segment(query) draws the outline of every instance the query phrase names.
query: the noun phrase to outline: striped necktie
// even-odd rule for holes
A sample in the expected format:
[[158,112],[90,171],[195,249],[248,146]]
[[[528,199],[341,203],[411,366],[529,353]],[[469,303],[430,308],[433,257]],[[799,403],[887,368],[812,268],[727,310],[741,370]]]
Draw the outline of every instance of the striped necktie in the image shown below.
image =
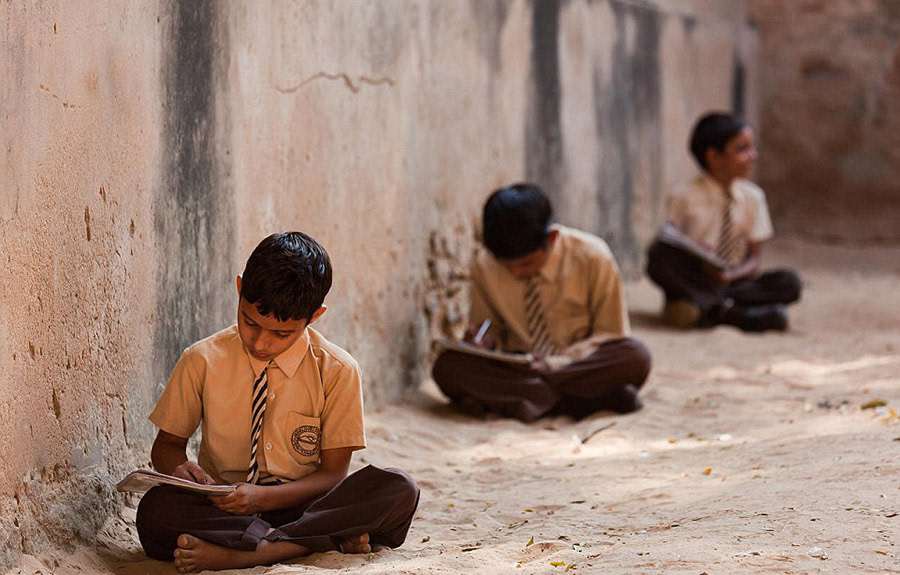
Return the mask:
[[529,333],[532,339],[532,351],[540,357],[546,357],[552,355],[555,351],[555,347],[550,339],[538,291],[538,277],[533,277],[528,280],[525,293],[526,320]]
[[717,255],[731,266],[740,263],[741,254],[740,251],[740,239],[735,232],[732,216],[732,209],[734,202],[732,197],[728,194],[722,213],[722,224],[717,251]]
[[267,380],[267,372],[273,362],[269,362],[254,383],[252,395],[251,410],[251,444],[250,463],[247,480],[248,483],[259,483],[259,468],[257,458],[257,451],[262,429],[268,391]]

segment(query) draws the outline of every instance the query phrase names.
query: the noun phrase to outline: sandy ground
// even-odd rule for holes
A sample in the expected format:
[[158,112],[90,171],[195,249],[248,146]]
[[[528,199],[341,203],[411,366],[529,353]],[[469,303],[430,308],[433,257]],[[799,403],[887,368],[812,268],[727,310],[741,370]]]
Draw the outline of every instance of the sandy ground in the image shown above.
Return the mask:
[[[602,412],[579,422],[559,417],[529,425],[501,419],[476,420],[452,413],[442,404],[429,381],[403,404],[375,410],[367,419],[370,448],[355,457],[355,464],[395,465],[410,470],[423,487],[420,507],[405,546],[368,555],[317,554],[286,565],[242,571],[247,574],[340,573],[389,574],[404,573],[687,573],[900,573],[900,419],[894,411],[900,401],[900,246],[855,248],[782,241],[771,246],[766,264],[788,264],[802,271],[807,290],[803,301],[792,309],[792,329],[785,334],[747,335],[726,326],[703,332],[676,332],[655,321],[660,294],[645,281],[627,286],[635,334],[653,350],[655,367],[644,393],[645,409],[624,417]],[[13,575],[174,573],[172,565],[145,559],[136,541],[131,507],[105,526],[95,545],[25,557]],[[882,407],[863,407],[880,399]]]

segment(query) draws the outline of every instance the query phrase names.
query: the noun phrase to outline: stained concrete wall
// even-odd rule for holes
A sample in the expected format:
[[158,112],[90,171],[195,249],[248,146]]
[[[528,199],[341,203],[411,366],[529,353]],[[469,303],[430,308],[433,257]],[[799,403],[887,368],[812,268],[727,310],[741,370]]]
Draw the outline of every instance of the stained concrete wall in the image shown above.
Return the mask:
[[900,241],[900,114],[896,111],[900,95],[900,3],[892,0],[851,0],[836,2],[825,0],[752,0],[749,4],[750,14],[758,29],[762,67],[760,75],[760,142],[759,181],[767,190],[775,219],[782,231],[830,241]]
[[309,2],[79,2],[0,3],[0,135],[2,141],[0,220],[0,565],[10,565],[17,553],[90,536],[120,501],[111,489],[115,479],[146,459],[154,431],[145,419],[183,346],[230,323],[235,312],[234,280],[254,244],[272,231],[301,228],[320,240],[334,257],[335,283],[320,329],[355,355],[363,367],[368,405],[390,400],[426,374],[432,336],[461,329],[466,303],[465,268],[476,243],[476,224],[483,199],[496,186],[527,178],[543,184],[556,202],[559,220],[607,237],[627,273],[638,273],[641,250],[658,224],[663,190],[692,170],[684,151],[688,128],[696,115],[709,107],[754,109],[753,33],[742,24],[742,2],[597,0]]

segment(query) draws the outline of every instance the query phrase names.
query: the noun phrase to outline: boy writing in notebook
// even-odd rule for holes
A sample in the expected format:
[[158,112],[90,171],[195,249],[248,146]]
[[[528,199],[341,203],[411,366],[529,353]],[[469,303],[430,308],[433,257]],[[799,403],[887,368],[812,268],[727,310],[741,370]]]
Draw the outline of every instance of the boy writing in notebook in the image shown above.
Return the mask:
[[[317,551],[369,552],[373,543],[396,547],[403,543],[418,501],[418,486],[404,471],[368,466],[348,476],[352,452],[365,447],[360,371],[353,358],[310,327],[327,310],[323,302],[332,282],[331,263],[325,250],[313,239],[297,231],[270,235],[255,248],[237,281],[238,323],[185,349],[149,419],[160,429],[150,454],[155,470],[205,484],[236,484],[236,491],[222,496],[206,496],[167,486],[153,488],[141,500],[136,518],[139,537],[148,557],[172,561],[181,573],[271,564]],[[187,459],[186,444],[199,425],[202,435],[197,462]]]
[[667,220],[684,237],[722,263],[712,267],[703,259],[662,239],[653,243],[648,254],[647,274],[664,290],[666,302],[663,317],[667,322],[682,327],[728,324],[747,331],[784,330],[789,326],[785,305],[800,299],[801,281],[793,271],[785,269],[760,272],[761,244],[774,235],[764,192],[748,179],[757,156],[752,128],[739,119],[727,114],[711,113],[700,119],[692,132],[690,149],[702,172],[687,186],[677,190],[670,196]]
[[[504,351],[530,353],[535,357],[530,365],[522,366],[450,350],[441,353],[433,367],[433,377],[446,396],[465,411],[488,410],[529,422],[551,412],[581,417],[605,408],[624,414],[642,407],[638,394],[650,371],[650,353],[641,342],[629,336],[630,328],[617,265],[606,243],[597,236],[552,223],[552,207],[539,186],[522,183],[499,189],[488,198],[483,210],[483,249],[471,264],[470,342],[487,347],[497,345]],[[487,325],[485,336],[475,343],[474,330]]]

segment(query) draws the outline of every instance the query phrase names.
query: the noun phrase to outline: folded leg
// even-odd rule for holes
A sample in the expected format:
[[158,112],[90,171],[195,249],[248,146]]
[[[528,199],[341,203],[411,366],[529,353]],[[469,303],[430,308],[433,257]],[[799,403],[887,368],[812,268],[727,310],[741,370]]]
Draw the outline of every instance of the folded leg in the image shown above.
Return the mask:
[[437,359],[432,370],[433,378],[444,394],[457,404],[471,399],[492,411],[527,422],[535,420],[549,411],[558,401],[560,394],[536,372],[530,372],[502,362],[454,351],[445,351]]

